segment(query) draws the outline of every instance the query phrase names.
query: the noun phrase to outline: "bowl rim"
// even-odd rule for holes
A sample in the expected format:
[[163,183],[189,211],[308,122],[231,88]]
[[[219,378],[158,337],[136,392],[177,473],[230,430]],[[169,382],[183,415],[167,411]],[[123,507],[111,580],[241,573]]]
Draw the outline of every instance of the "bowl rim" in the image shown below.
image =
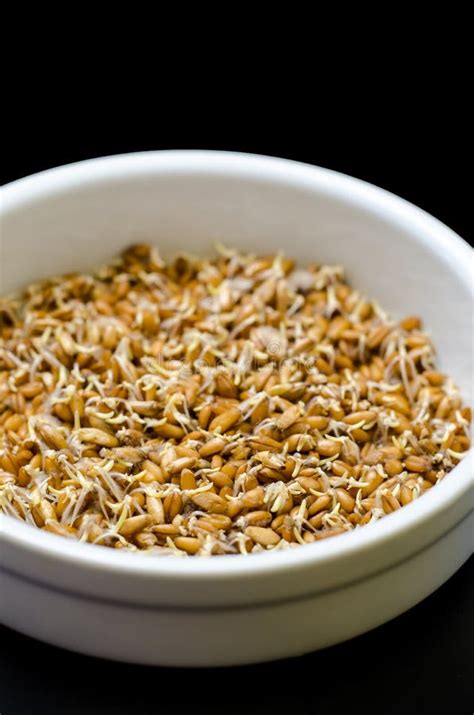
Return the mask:
[[[472,280],[472,248],[449,228],[426,212],[394,194],[359,179],[328,169],[286,159],[233,152],[190,150],[168,150],[122,154],[83,161],[47,170],[5,185],[2,189],[2,213],[21,210],[26,206],[84,186],[131,179],[155,174],[216,175],[295,186],[335,197],[364,209],[404,228],[423,246],[446,263],[474,299],[474,284]],[[141,553],[121,553],[103,546],[84,544],[33,529],[27,524],[0,513],[0,539],[39,558],[54,556],[59,565],[65,562],[86,568],[120,574],[128,573],[145,577],[183,580],[236,578],[272,572],[291,571],[307,566],[316,566],[369,551],[408,533],[434,518],[465,497],[474,485],[474,451],[472,447],[466,456],[436,488],[403,509],[362,529],[358,529],[331,539],[298,548],[250,555],[224,555],[217,559],[191,559],[168,556],[162,558]]]

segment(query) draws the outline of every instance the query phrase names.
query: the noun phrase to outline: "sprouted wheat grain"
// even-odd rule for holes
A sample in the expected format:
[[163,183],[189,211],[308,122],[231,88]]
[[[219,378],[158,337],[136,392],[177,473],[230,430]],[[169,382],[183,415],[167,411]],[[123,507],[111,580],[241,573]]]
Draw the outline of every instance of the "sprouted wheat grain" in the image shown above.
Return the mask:
[[434,486],[462,459],[469,447],[470,409],[464,406],[451,380],[436,370],[434,350],[417,317],[409,317],[397,323],[345,282],[342,267],[313,265],[295,270],[292,260],[282,256],[256,257],[221,248],[217,259],[206,260],[183,255],[167,266],[153,249],[139,244],[93,275],[68,275],[31,286],[20,296],[0,301],[0,507],[4,513],[55,534],[109,547],[182,555],[244,554],[309,543],[366,525],[409,504]]

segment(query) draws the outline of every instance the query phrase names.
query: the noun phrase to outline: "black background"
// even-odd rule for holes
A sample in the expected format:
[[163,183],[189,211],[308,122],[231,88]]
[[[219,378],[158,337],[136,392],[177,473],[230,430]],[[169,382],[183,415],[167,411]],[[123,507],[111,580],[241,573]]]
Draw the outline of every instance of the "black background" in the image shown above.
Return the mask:
[[[296,713],[449,713],[460,715],[474,712],[474,561],[473,557],[444,587],[409,612],[370,633],[324,651],[289,661],[237,669],[195,671],[135,667],[78,656],[31,640],[6,629],[0,629],[0,715],[152,714],[233,715]],[[76,108],[60,108],[46,117],[40,107],[35,109],[33,122],[26,116],[13,116],[2,154],[2,183],[61,164],[102,155],[152,149],[183,148],[220,149],[275,155],[328,167],[377,184],[409,200],[436,216],[472,243],[472,188],[464,175],[468,164],[468,135],[460,128],[459,114],[453,106],[449,123],[433,109],[421,114],[419,106],[405,104],[401,108],[376,106],[363,117],[357,106],[342,109],[336,118],[319,109],[296,111],[291,123],[282,117],[280,105],[264,119],[251,105],[237,121],[232,108],[219,106],[203,120],[200,106],[187,107],[177,120],[164,109],[145,111],[137,107],[135,122],[124,121],[119,112],[105,116],[93,109],[79,117]]]

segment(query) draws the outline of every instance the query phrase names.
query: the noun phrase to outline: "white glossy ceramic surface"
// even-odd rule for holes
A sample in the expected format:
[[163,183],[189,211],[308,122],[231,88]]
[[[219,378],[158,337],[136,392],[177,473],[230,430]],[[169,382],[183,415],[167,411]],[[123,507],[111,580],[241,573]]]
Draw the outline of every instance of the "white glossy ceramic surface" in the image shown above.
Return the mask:
[[[46,641],[89,654],[142,663],[173,665],[223,665],[254,662],[300,654],[352,637],[390,619],[420,601],[453,574],[473,551],[474,472],[472,453],[437,487],[414,503],[375,524],[329,540],[284,552],[203,559],[145,556],[80,544],[39,531],[5,517],[0,517],[0,618],[5,624]],[[209,254],[215,241],[258,252],[283,251],[301,260],[344,264],[352,282],[396,315],[421,314],[439,349],[442,367],[454,377],[472,404],[472,333],[473,285],[472,250],[444,225],[405,201],[372,186],[331,171],[276,159],[235,154],[200,152],[165,152],[121,156],[90,161],[42,173],[4,188],[0,246],[0,295],[38,278],[56,273],[94,267],[134,241],[154,242],[165,256],[179,250]]]

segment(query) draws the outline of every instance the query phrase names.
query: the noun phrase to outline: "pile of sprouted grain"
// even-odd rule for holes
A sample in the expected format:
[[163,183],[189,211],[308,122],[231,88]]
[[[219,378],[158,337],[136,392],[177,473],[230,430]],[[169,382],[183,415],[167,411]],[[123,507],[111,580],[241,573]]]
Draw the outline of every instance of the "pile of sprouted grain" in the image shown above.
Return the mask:
[[471,415],[450,379],[436,371],[433,347],[416,316],[395,323],[375,304],[347,285],[340,267],[311,265],[301,271],[284,256],[258,257],[220,248],[214,261],[182,255],[166,266],[154,249],[139,244],[93,275],[68,275],[30,286],[22,296],[0,301],[0,506],[3,512],[52,533],[110,547],[180,555],[245,554],[314,542],[370,523],[412,502],[434,486],[462,459],[470,445],[468,431]]

